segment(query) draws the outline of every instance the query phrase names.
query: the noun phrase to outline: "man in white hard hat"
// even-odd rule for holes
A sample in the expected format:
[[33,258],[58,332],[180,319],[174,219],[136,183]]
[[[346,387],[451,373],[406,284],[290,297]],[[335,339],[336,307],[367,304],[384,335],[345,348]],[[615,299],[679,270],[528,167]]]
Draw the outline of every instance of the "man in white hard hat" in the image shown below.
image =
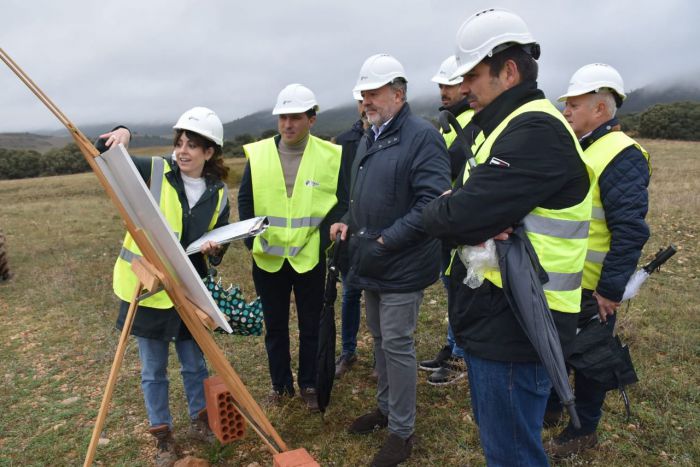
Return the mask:
[[[360,324],[362,290],[350,286],[344,281],[343,285],[341,315],[341,352],[336,361],[335,376],[338,380],[350,370],[357,360],[356,352],[357,346],[357,336]],[[350,178],[351,170],[360,140],[369,126],[364,109],[363,101],[361,93],[357,91],[352,93],[357,107],[359,118],[350,129],[337,136],[333,142],[342,146],[342,156],[343,190],[346,198],[350,188]],[[347,247],[341,243],[342,250],[341,271],[344,278],[347,274]]]
[[[464,359],[464,352],[456,343],[451,325],[448,320],[446,345],[441,348],[434,359],[419,361],[419,369],[431,372],[427,380],[429,384],[439,386],[453,384],[466,376],[466,371]],[[442,105],[439,110],[446,110],[452,113],[461,127],[470,135],[471,131],[466,129],[474,114],[466,98],[460,91],[462,77],[451,78],[457,67],[456,57],[452,55],[444,60],[431,80],[438,84]],[[442,133],[447,146],[450,159],[450,177],[453,184],[464,169],[468,155],[469,149],[456,137],[457,132],[453,129],[450,133]],[[451,254],[451,245],[443,243],[442,251],[441,278],[447,290],[450,276],[445,274],[450,262]]]
[[[544,291],[565,355],[575,335],[580,302],[581,284],[591,206],[591,174],[585,163],[575,135],[564,118],[537,87],[539,46],[520,17],[506,10],[490,9],[473,15],[463,23],[457,34],[458,69],[453,76],[463,76],[462,89],[476,113],[472,120],[483,132],[484,141],[473,149],[477,167],[465,171],[461,186],[430,204],[423,211],[424,226],[429,233],[457,245],[479,245],[492,238],[505,240],[513,227],[522,223],[549,281],[544,286]],[[458,344],[465,350],[472,405],[487,465],[547,465],[548,461],[541,440],[542,423],[551,383],[535,349],[519,324],[503,290],[500,271],[488,269],[482,284],[474,289],[463,283],[468,268],[456,257],[451,268],[449,315]]]
[[372,433],[377,427],[388,427],[389,434],[380,450],[371,461],[373,466],[393,466],[409,458],[412,449],[416,411],[416,383],[417,375],[414,334],[424,288],[438,280],[440,243],[427,236],[421,224],[421,210],[428,202],[449,189],[449,164],[444,141],[436,129],[425,120],[412,115],[406,100],[407,81],[403,66],[392,56],[384,54],[370,56],[363,64],[354,90],[362,93],[364,108],[371,126],[360,142],[352,169],[349,210],[342,222],[331,226],[331,237],[339,232],[350,241],[350,265],[347,281],[350,286],[362,289],[365,294],[367,324],[373,337],[377,374],[377,408],[353,421],[348,432],[358,434]]
[[[637,142],[622,132],[615,114],[626,97],[622,78],[615,68],[605,64],[595,63],[579,68],[571,78],[567,92],[558,99],[565,102],[563,114],[578,137],[587,162],[595,171],[596,181],[593,191],[593,207],[589,233],[588,249],[583,274],[583,287],[578,328],[584,328],[593,320],[602,322],[612,335],[618,308],[628,280],[635,271],[642,249],[649,237],[649,229],[645,221],[648,208],[648,187],[651,171],[649,155]],[[553,457],[566,457],[581,450],[594,447],[597,443],[596,429],[602,414],[601,410],[607,389],[577,370],[575,376],[576,409],[581,423],[581,429],[575,429],[571,423],[556,437],[547,444],[547,450]],[[552,397],[544,421],[556,422],[562,412],[557,397]]]
[[328,245],[328,228],[347,209],[339,199],[341,147],[310,135],[319,108],[314,94],[302,84],[290,84],[280,92],[272,114],[278,116],[279,135],[243,146],[248,161],[241,182],[238,199],[240,220],[267,215],[270,225],[266,231],[247,244],[253,255],[253,279],[262,303],[266,330],[265,340],[272,386],[270,402],[278,403],[295,393],[290,363],[289,306],[292,290],[295,298],[299,330],[299,360],[297,380],[302,398],[310,411],[318,410],[315,384],[317,369],[316,356],[325,277],[325,250]]

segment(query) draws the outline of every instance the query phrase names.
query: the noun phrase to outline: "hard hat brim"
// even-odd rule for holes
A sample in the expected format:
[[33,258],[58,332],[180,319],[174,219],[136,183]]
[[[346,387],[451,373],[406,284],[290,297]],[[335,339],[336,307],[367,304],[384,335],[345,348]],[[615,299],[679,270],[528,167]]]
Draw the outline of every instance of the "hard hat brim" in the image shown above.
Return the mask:
[[481,62],[481,60],[475,61],[470,62],[460,65],[450,77],[450,81],[459,78],[463,80],[463,76],[469,72]]
[[318,105],[315,105],[311,107],[289,107],[281,108],[275,107],[272,112],[272,115],[293,114],[301,113],[305,113],[308,111],[313,109],[314,111],[319,112],[320,109]]
[[430,80],[433,82],[438,84],[447,85],[451,86],[461,84],[463,80],[462,76],[460,75],[455,78],[451,78],[449,79],[443,76],[436,75]]

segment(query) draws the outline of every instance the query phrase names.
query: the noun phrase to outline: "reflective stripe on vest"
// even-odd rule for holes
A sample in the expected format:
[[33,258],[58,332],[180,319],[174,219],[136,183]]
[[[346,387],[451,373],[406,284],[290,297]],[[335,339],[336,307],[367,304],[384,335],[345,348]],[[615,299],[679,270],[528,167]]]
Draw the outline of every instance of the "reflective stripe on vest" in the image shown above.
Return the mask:
[[612,160],[624,150],[635,145],[642,153],[647,160],[649,172],[651,174],[650,158],[648,152],[634,140],[621,131],[611,131],[600,138],[588,147],[584,153],[584,158],[587,164],[592,167],[596,177],[592,197],[592,208],[588,247],[584,266],[583,287],[595,291],[599,280],[606,255],[610,248],[611,236],[607,224],[600,194],[600,188],[597,180]]
[[[150,192],[177,238],[179,238],[182,230],[182,209],[177,192],[166,179],[166,174],[171,171],[169,164],[161,157],[153,157],[151,167]],[[131,269],[130,265],[133,260],[142,256],[140,251],[131,235],[127,232],[124,239],[122,247],[114,267],[113,282],[114,293],[121,299],[127,302],[131,300],[138,280]],[[165,291],[161,291],[141,301],[138,305],[161,309],[171,308],[173,304]],[[228,192],[225,183],[223,188],[218,190],[218,203],[207,230],[212,230],[218,219],[220,212],[226,207]]]
[[[562,209],[548,209],[536,206],[523,220],[527,234],[543,267],[549,276],[549,282],[543,286],[548,305],[551,309],[562,312],[577,313],[580,309],[581,284],[586,251],[591,205],[593,178],[593,171],[587,167],[591,185],[586,197],[577,205]],[[547,99],[540,99],[525,104],[507,116],[481,144],[474,147],[476,160],[479,164],[484,163],[489,159],[491,150],[495,142],[511,120],[526,112],[543,112],[559,120],[569,132],[573,142],[582,159],[582,151],[575,135],[559,111]],[[485,278],[502,288],[500,270],[486,271]],[[469,175],[465,169],[464,182],[468,180]]]
[[317,265],[319,260],[320,238],[319,227],[325,217],[337,202],[336,193],[341,156],[341,147],[310,135],[300,163],[291,197],[287,196],[286,185],[274,137],[245,145],[244,150],[250,166],[255,216],[267,216],[269,223],[268,230],[256,237],[253,244],[253,258],[257,266],[268,272],[277,272],[286,259],[298,273],[307,272]]

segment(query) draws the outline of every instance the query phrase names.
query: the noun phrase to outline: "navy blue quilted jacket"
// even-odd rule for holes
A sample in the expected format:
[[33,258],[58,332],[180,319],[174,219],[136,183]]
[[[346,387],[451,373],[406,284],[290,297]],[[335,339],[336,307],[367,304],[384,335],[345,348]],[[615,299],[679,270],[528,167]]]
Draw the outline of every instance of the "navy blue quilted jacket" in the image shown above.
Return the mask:
[[[604,297],[614,301],[621,301],[626,283],[636,268],[643,248],[650,235],[649,228],[644,219],[648,211],[648,188],[650,177],[647,161],[639,149],[632,146],[625,149],[612,160],[601,174],[599,180],[601,199],[611,237],[610,249],[605,258],[596,291]],[[590,134],[581,139],[581,145],[584,151],[595,141],[609,132],[614,131],[619,124],[615,118],[598,127]]]

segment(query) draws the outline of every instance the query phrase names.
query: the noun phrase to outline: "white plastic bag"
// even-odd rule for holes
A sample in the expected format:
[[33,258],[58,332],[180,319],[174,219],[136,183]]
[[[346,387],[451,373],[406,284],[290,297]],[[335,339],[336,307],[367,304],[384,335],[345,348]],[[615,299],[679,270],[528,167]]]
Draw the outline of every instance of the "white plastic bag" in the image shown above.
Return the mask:
[[457,248],[458,256],[468,271],[463,283],[473,289],[478,288],[483,282],[486,271],[489,270],[498,269],[498,259],[494,240],[490,239],[483,244],[476,246],[462,246]]

